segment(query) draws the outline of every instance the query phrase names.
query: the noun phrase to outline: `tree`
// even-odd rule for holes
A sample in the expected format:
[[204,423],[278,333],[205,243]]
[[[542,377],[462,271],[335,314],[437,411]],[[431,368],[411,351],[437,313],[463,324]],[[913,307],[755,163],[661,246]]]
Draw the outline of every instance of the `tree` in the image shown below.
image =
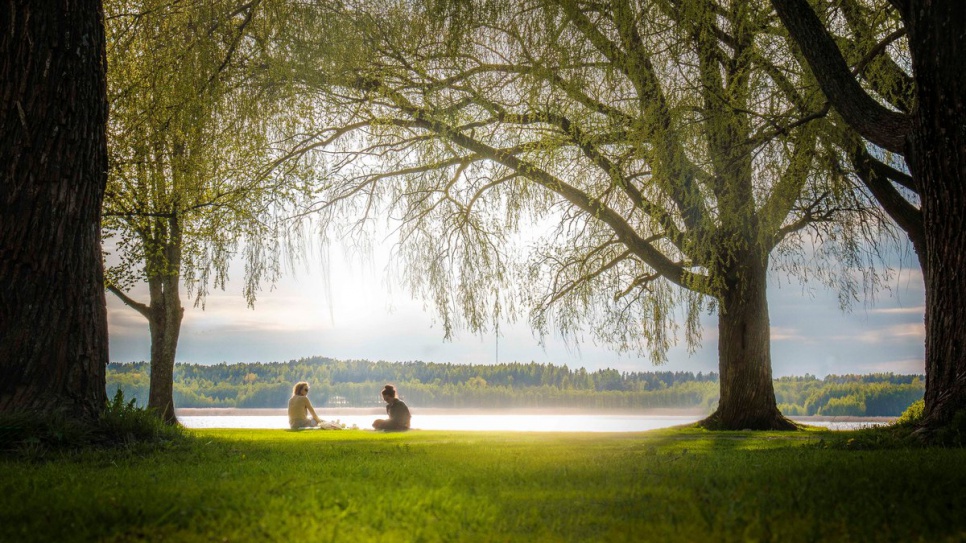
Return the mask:
[[[325,96],[333,122],[332,134],[351,134],[363,152],[342,147],[333,152],[338,160],[353,152],[361,160],[330,185],[319,208],[336,227],[346,211],[386,210],[401,221],[400,246],[410,289],[433,302],[448,334],[463,322],[476,331],[516,311],[515,300],[531,308],[531,322],[544,334],[552,324],[566,336],[575,337],[588,323],[596,337],[623,350],[648,351],[659,362],[676,336],[675,316],[683,313],[687,341],[697,343],[699,312],[709,307],[718,309],[721,394],[718,409],[704,424],[716,428],[792,429],[778,410],[772,385],[766,279],[772,250],[795,254],[812,229],[846,252],[858,235],[848,213],[866,208],[859,195],[848,190],[833,144],[840,137],[825,121],[824,99],[791,62],[781,63],[773,53],[778,41],[768,25],[769,13],[752,4],[695,2],[595,3],[538,0],[531,2],[443,2],[444,14],[391,3],[322,16],[318,35],[338,36],[293,71]],[[540,222],[559,224],[550,236],[524,247],[514,235]],[[515,275],[512,262],[527,261],[525,272]]]
[[[240,251],[245,264],[245,297],[251,306],[262,283],[278,278],[288,233],[283,218],[294,209],[295,202],[310,192],[308,169],[284,160],[285,150],[301,140],[279,141],[292,135],[288,118],[301,119],[299,104],[285,99],[285,83],[266,70],[259,56],[271,45],[276,3],[222,1],[195,3],[113,0],[108,3],[109,87],[113,116],[110,124],[111,162],[104,216],[105,235],[115,240],[112,266],[108,270],[107,289],[148,320],[151,337],[151,384],[148,406],[169,422],[174,422],[173,371],[184,310],[181,300],[182,281],[198,306],[203,304],[210,287],[224,288],[230,262]],[[147,303],[137,301],[129,289],[146,282],[150,296]]]
[[[893,0],[871,4],[900,20],[899,27],[890,34],[874,36],[880,44],[869,51],[869,56],[885,57],[890,42],[905,37],[911,74],[899,70],[900,92],[862,77],[865,88],[853,74],[831,32],[805,0],[772,0],[772,4],[810,65],[823,90],[836,110],[876,150],[902,155],[912,177],[867,169],[869,180],[881,191],[874,194],[885,209],[902,211],[908,223],[899,222],[909,233],[923,268],[926,293],[926,377],[924,427],[927,431],[947,426],[966,406],[966,326],[966,280],[961,271],[966,262],[966,162],[966,80],[963,76],[966,66],[966,3],[956,0]],[[921,205],[918,210],[907,200],[900,198],[892,182],[913,190]],[[853,12],[869,6],[852,1]],[[857,34],[863,30],[853,23],[850,30]]]
[[91,419],[101,414],[105,404],[105,370],[108,357],[107,328],[100,249],[99,221],[106,176],[106,115],[103,14],[98,0],[9,2],[0,11],[0,98],[0,161],[3,171],[0,181],[0,381],[0,412],[37,411]]

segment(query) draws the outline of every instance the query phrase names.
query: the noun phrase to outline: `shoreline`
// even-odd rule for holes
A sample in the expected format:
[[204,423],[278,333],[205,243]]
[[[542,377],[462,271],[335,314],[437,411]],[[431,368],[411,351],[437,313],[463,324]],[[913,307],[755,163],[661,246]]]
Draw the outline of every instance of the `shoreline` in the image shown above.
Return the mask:
[[[698,408],[691,409],[685,408],[626,409],[588,408],[416,408],[412,410],[424,415],[595,415],[678,416],[703,416],[707,414],[705,410]],[[287,415],[287,408],[176,408],[176,415],[183,416],[262,416]],[[372,407],[315,407],[320,417],[324,415],[354,415],[385,414],[385,408],[381,406]]]
[[[416,408],[413,416],[424,415],[453,416],[504,415],[508,416],[521,415],[578,415],[582,416],[595,415],[663,417],[689,417],[702,418],[708,414],[704,409],[694,408],[616,409],[572,408]],[[283,408],[176,408],[176,416],[287,416],[287,409]],[[787,418],[799,422],[870,422],[891,423],[899,417],[879,416],[817,416],[791,416]],[[322,419],[340,416],[382,415],[386,410],[382,407],[322,407],[315,410]]]

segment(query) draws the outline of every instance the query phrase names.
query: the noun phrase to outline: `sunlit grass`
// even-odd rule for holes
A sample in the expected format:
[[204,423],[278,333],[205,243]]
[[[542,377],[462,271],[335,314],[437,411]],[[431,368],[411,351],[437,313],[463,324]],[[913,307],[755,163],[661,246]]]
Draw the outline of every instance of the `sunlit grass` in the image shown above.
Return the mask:
[[0,460],[0,541],[354,541],[378,539],[382,541],[951,541],[966,539],[966,453],[961,449],[854,450],[819,446],[833,434],[820,431],[785,433],[711,433],[693,429],[672,429],[638,434],[581,434],[417,431],[391,434],[357,431],[208,430],[190,432],[195,438],[153,454],[98,450],[46,462]]

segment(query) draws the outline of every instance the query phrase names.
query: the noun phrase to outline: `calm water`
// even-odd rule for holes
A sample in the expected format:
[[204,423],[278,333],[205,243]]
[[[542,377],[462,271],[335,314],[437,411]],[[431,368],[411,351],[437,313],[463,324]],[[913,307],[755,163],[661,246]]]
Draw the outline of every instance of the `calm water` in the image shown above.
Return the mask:
[[[521,414],[472,412],[456,414],[421,414],[414,412],[412,423],[413,429],[436,430],[549,432],[556,431],[581,432],[637,432],[664,428],[691,423],[699,420],[702,416],[664,416],[621,414]],[[179,421],[188,428],[288,429],[287,417],[282,413],[266,415],[261,411],[256,414],[201,414],[205,410],[190,410],[190,414],[178,414]],[[348,427],[371,428],[372,421],[381,416],[377,410],[362,414],[343,414],[329,415],[320,411],[320,418],[326,421],[339,421]],[[834,430],[858,429],[885,423],[882,419],[856,420],[815,420],[806,418],[796,420],[816,426],[824,426]]]

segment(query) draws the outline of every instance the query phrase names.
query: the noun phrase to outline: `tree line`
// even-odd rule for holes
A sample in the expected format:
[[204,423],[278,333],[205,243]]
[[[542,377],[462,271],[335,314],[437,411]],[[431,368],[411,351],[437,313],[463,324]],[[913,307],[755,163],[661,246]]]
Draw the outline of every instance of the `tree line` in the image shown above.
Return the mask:
[[[519,408],[562,407],[593,409],[696,409],[712,412],[718,401],[718,373],[668,371],[624,372],[609,368],[594,371],[562,365],[514,362],[491,365],[474,365],[415,361],[401,362],[350,360],[313,357],[285,362],[218,364],[214,365],[176,364],[174,375],[174,396],[178,407],[284,408],[294,383],[305,379],[311,383],[311,397],[318,407],[366,407],[383,405],[378,393],[384,383],[396,383],[411,406],[443,408]],[[811,375],[778,378],[773,382],[781,411],[788,416],[815,415],[838,416],[897,416],[924,394],[922,376],[882,373],[867,375],[831,375],[821,379]],[[149,389],[149,366],[148,362],[110,363],[107,375],[109,395],[121,388],[125,395],[146,406]]]

